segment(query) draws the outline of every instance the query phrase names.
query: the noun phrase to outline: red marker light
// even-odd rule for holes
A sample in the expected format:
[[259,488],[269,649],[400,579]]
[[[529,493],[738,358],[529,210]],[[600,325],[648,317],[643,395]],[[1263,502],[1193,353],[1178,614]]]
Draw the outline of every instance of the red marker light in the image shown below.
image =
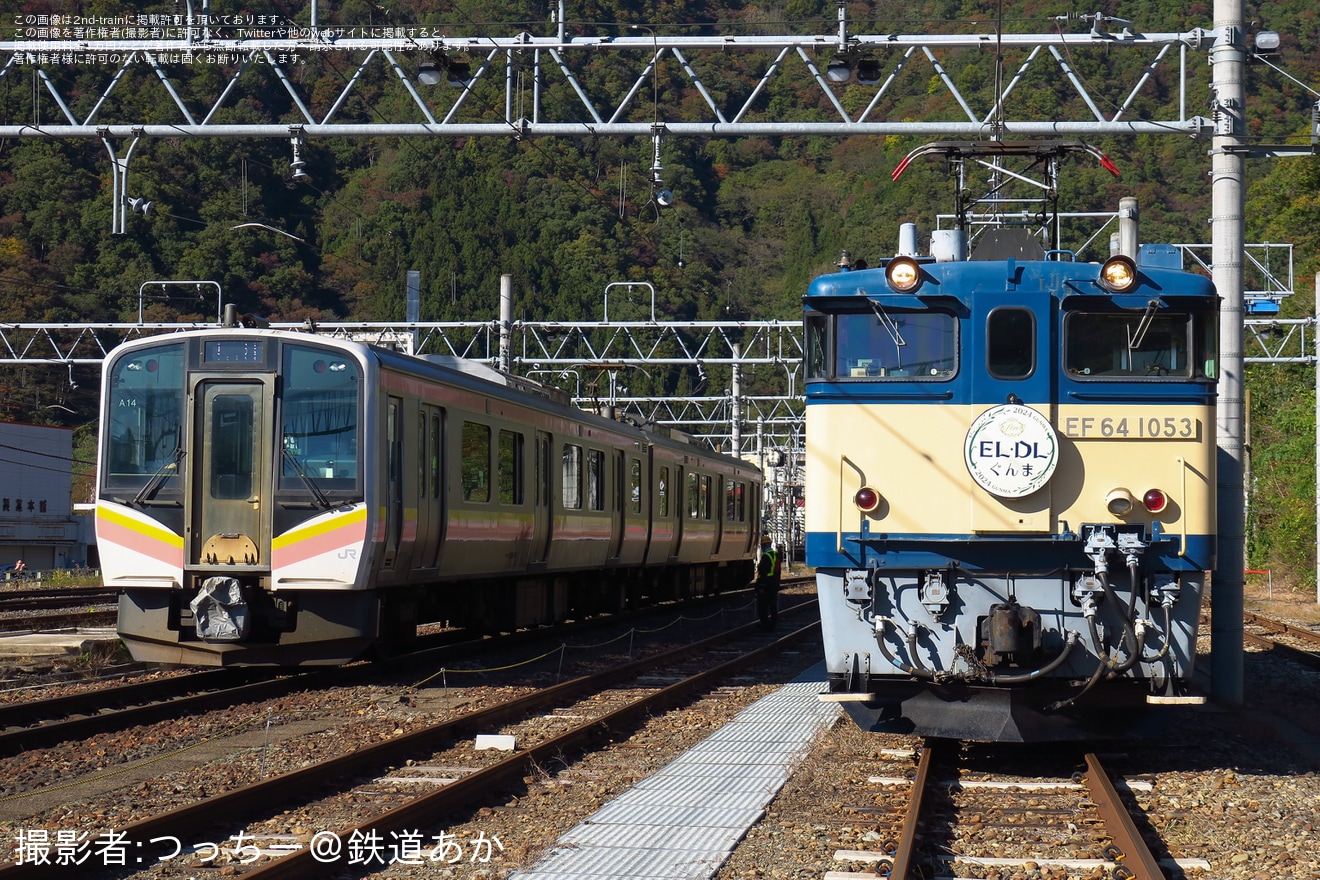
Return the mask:
[[854,500],[855,505],[862,511],[866,513],[872,512],[879,506],[880,500],[880,496],[878,492],[872,488],[868,487],[863,487],[855,493]]
[[1165,510],[1168,504],[1168,499],[1164,492],[1158,489],[1150,489],[1143,495],[1143,504],[1148,512],[1155,514],[1159,513]]
[[317,359],[313,364],[313,369],[315,373],[324,373],[327,369],[327,365],[325,361]]
[[146,371],[150,373],[154,373],[158,371],[159,367],[158,360],[153,359],[146,361]]

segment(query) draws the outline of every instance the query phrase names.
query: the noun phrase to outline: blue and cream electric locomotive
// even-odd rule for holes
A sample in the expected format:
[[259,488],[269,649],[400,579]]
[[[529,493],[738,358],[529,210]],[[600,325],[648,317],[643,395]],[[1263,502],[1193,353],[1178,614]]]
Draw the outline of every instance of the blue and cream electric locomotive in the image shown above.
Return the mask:
[[[1188,701],[1202,594],[1215,549],[1215,414],[1218,299],[1208,278],[1182,271],[1175,250],[1153,245],[1094,264],[1045,247],[1026,229],[986,230],[968,256],[964,229],[935,240],[936,256],[917,255],[915,228],[908,228],[898,255],[869,268],[848,267],[814,280],[805,299],[807,464],[806,555],[817,575],[831,692],[864,728],[993,741],[1127,735],[1151,703]],[[959,160],[1006,145],[931,145]],[[1019,148],[1057,154],[1082,146],[1053,144]]]

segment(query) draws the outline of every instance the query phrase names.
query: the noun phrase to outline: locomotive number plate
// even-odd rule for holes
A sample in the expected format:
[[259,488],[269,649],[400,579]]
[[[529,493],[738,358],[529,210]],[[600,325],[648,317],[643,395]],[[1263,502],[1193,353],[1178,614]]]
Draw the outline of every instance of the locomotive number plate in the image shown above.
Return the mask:
[[1162,416],[1143,414],[1128,416],[1069,416],[1064,418],[1060,427],[1064,436],[1075,439],[1158,440],[1187,440],[1198,441],[1202,438],[1203,428],[1201,419],[1188,416]]

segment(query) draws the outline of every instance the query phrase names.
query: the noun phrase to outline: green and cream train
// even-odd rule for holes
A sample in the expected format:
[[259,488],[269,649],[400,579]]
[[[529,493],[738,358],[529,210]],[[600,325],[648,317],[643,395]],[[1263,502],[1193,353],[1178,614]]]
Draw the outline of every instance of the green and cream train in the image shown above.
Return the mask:
[[742,587],[752,579],[763,481],[758,468],[670,436],[576,409],[552,389],[455,359],[412,356],[312,332],[244,328],[229,316],[225,326],[139,339],[113,349],[104,367],[96,526],[105,583],[120,588],[118,633],[138,660],[215,665],[326,665],[397,650],[415,637],[417,622],[436,620],[495,632],[613,611],[641,603]]

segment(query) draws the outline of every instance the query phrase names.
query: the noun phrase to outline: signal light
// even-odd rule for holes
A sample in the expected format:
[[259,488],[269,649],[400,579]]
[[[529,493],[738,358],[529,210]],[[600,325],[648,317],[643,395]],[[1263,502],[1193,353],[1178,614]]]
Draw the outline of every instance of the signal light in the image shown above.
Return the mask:
[[880,504],[881,498],[880,494],[875,490],[868,486],[864,486],[857,491],[854,496],[854,503],[863,513],[870,513],[876,510]]
[[1168,498],[1162,490],[1156,489],[1150,489],[1143,495],[1143,504],[1147,511],[1153,514],[1157,514],[1162,512],[1168,507]]

